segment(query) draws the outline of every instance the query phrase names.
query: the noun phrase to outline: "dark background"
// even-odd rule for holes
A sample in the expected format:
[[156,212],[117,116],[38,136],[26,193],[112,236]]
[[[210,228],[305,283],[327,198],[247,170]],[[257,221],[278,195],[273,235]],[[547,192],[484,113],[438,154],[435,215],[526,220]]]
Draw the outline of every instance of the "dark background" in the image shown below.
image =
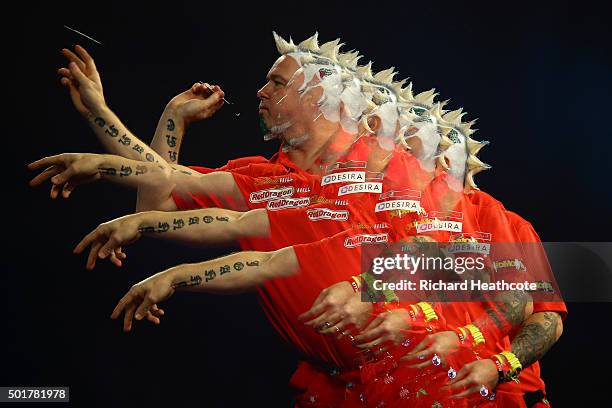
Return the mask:
[[[391,65],[413,80],[416,92],[435,87],[452,108],[463,106],[471,118],[479,117],[477,138],[493,142],[480,155],[494,169],[477,177],[477,184],[534,224],[543,241],[607,241],[610,229],[610,96],[612,77],[611,33],[607,10],[590,2],[520,3],[368,3],[340,2],[276,3],[200,2],[133,5],[125,2],[22,4],[4,14],[5,85],[13,94],[5,97],[3,129],[6,185],[1,283],[4,318],[1,326],[0,385],[70,386],[72,406],[177,406],[236,407],[249,403],[273,407],[291,406],[287,383],[297,358],[278,338],[260,310],[254,295],[228,297],[181,294],[166,303],[167,316],[158,328],[142,322],[127,336],[109,316],[116,302],[133,283],[174,264],[211,258],[228,250],[191,249],[145,240],[128,249],[129,257],[121,271],[102,263],[92,273],[84,269],[85,258],[71,255],[72,246],[99,223],[133,211],[135,193],[107,184],[85,186],[67,200],[50,201],[47,187],[28,190],[26,164],[42,156],[64,152],[102,152],[94,136],[75,111],[55,72],[64,62],[59,49],[79,43],[93,53],[104,84],[107,103],[134,133],[149,142],[165,103],[200,79],[221,85],[242,114],[237,120],[226,106],[213,119],[190,127],[181,154],[181,163],[215,166],[242,155],[273,154],[278,145],[263,142],[258,127],[255,94],[277,54],[270,31],[301,41],[318,29],[322,43],[340,36],[348,49],[357,48],[381,70]],[[574,406],[607,399],[611,304],[571,303],[563,337],[543,360],[543,374],[554,406]],[[101,47],[64,30],[64,23],[103,41]],[[578,279],[589,281],[589,270],[575,270]]]

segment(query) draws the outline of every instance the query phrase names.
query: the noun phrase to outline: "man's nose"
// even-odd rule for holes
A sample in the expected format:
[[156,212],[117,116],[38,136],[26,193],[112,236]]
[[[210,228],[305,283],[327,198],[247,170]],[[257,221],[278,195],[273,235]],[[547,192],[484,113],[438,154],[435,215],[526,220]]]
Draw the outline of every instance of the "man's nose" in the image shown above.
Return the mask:
[[269,99],[269,95],[267,91],[267,85],[269,84],[267,84],[257,91],[257,97],[260,99]]

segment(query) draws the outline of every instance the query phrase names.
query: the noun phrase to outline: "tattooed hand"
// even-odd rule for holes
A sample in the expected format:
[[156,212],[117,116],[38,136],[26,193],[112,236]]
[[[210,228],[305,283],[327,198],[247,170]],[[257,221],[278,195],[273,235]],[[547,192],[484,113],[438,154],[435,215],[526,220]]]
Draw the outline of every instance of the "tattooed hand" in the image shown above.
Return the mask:
[[28,169],[33,170],[45,167],[47,168],[30,181],[30,186],[38,186],[48,179],[51,179],[52,186],[50,195],[52,199],[56,199],[61,190],[63,198],[68,198],[76,186],[95,181],[100,179],[102,175],[99,168],[104,161],[104,156],[96,154],[74,153],[66,153],[57,155],[46,157],[29,164]]
[[176,110],[177,118],[183,120],[185,125],[197,121],[207,119],[216,113],[223,106],[223,101],[224,93],[218,85],[210,86],[212,90],[205,86],[209,84],[195,83],[190,89],[174,97],[168,104],[167,109]]
[[164,314],[163,309],[160,314],[156,304],[172,296],[175,290],[172,285],[172,279],[170,273],[170,269],[152,276],[135,285],[123,296],[114,309],[111,315],[111,319],[116,319],[124,312],[123,330],[127,332],[131,331],[133,319],[140,320],[146,316],[149,320],[157,324],[159,323],[159,316]]
[[[118,267],[122,267],[122,260],[127,257],[122,251],[122,246],[133,243],[141,237],[141,233],[139,227],[144,213],[138,213],[129,215],[101,224],[94,230],[82,239],[72,251],[76,254],[81,254],[90,244],[91,247],[86,266],[90,270],[94,268],[97,258],[104,259],[110,257],[111,262]],[[119,252],[120,257],[116,256]]]
[[339,338],[352,332],[355,328],[360,329],[370,318],[370,314],[372,310],[372,304],[361,300],[361,295],[354,292],[349,282],[339,282],[323,290],[313,304],[310,310],[299,316],[300,320],[305,321],[305,324],[311,326],[323,334],[331,334],[335,335]]
[[61,78],[61,84],[69,88],[70,96],[77,111],[85,117],[106,105],[104,98],[102,85],[100,76],[97,70],[93,59],[83,47],[76,45],[75,49],[76,54],[67,49],[63,49],[62,53],[70,62],[68,67],[61,68],[57,71]]

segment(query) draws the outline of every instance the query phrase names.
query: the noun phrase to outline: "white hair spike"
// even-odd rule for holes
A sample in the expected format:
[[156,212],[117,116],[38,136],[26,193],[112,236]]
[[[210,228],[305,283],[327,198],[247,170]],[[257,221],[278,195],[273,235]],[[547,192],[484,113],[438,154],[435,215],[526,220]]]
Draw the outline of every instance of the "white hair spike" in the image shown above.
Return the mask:
[[369,61],[366,65],[360,66],[357,67],[355,71],[360,78],[364,80],[369,80],[369,81],[373,80],[372,67],[372,61]]
[[401,96],[401,93],[403,89],[403,87],[408,80],[408,78],[406,78],[399,81],[396,81],[391,84],[392,89],[393,89],[396,94]]
[[466,137],[466,141],[468,148],[468,150],[470,154],[475,155],[479,153],[479,152],[482,148],[490,143],[489,141],[478,141],[468,136]]
[[412,82],[409,82],[409,84],[399,92],[400,97],[404,100],[408,102],[412,102],[414,101],[413,86]]
[[338,54],[338,63],[342,66],[348,69],[355,71],[358,66],[358,61],[361,57],[358,51],[352,50],[353,51]]
[[345,44],[339,42],[341,41],[339,38],[332,41],[327,42],[323,44],[319,47],[319,51],[320,55],[333,61],[337,63],[340,48]]
[[433,106],[435,98],[438,94],[435,92],[435,88],[430,89],[430,90],[422,92],[414,96],[415,101],[424,105],[429,106]]
[[374,75],[374,79],[379,82],[383,84],[385,84],[389,86],[392,84],[394,76],[398,73],[396,72],[395,71],[395,67],[391,67],[379,72]]
[[319,52],[318,37],[318,32],[315,32],[315,34],[298,44],[298,48],[301,50],[317,53]]
[[291,39],[291,37],[289,43],[285,40],[279,35],[274,31],[272,32],[275,41],[276,47],[279,53],[279,54],[284,55],[296,51],[296,47]]
[[463,112],[463,108],[461,108],[448,112],[444,115],[444,119],[449,122],[455,126],[459,126],[461,124],[461,120],[463,116],[467,114],[466,112]]

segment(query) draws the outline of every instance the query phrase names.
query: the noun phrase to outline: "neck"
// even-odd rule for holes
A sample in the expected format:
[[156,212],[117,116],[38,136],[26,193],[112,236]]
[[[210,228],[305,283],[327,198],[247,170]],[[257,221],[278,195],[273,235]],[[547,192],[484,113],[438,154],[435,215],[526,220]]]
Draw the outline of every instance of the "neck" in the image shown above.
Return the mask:
[[324,155],[330,143],[341,128],[339,124],[333,124],[331,123],[327,126],[322,126],[316,129],[310,129],[307,140],[296,146],[292,146],[287,153],[290,160],[303,170],[310,172],[316,172],[320,171],[316,164],[317,160]]

